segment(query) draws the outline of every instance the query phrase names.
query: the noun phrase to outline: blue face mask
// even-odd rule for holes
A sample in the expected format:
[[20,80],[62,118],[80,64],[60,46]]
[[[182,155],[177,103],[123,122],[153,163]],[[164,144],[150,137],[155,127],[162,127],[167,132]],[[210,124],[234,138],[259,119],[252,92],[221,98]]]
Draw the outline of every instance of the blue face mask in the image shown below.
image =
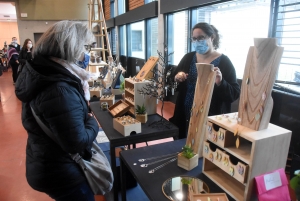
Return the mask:
[[83,61],[78,61],[76,62],[78,66],[79,66],[84,69],[86,69],[89,63],[90,57],[88,54],[84,53],[84,57]]
[[193,45],[196,52],[200,54],[205,54],[209,49],[208,45],[207,44],[206,40],[199,40],[201,41],[197,41],[193,42]]

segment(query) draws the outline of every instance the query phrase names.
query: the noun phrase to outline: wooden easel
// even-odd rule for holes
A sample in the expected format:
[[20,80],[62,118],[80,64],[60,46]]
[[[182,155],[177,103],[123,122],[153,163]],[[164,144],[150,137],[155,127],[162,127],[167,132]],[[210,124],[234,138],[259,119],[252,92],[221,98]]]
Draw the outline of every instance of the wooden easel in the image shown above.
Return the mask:
[[216,77],[216,73],[213,69],[214,65],[201,63],[196,63],[197,70],[198,76],[195,91],[194,98],[194,102],[192,106],[191,113],[190,122],[186,144],[191,146],[195,153],[199,153],[199,157],[202,157],[203,144],[205,139],[206,123],[212,95]]
[[277,39],[273,38],[255,38],[254,41],[254,45],[249,48],[248,56],[247,57],[242,86],[240,97],[238,115],[239,119],[238,120],[239,124],[257,131],[267,128],[269,123],[272,111],[273,105],[273,100],[271,96],[272,89],[274,84],[277,73],[284,48],[277,46]]

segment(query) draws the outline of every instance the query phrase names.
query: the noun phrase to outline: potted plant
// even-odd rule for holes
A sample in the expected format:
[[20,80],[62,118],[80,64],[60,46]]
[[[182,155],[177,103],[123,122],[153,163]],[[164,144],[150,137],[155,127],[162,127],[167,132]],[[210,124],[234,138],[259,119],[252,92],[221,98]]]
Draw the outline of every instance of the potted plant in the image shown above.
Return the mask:
[[298,200],[300,200],[300,170],[297,170],[293,173],[295,174],[295,178],[294,176],[290,181],[290,185],[291,187],[295,192],[297,199]]
[[178,158],[177,162],[178,166],[189,171],[190,170],[191,170],[197,166],[198,166],[198,154],[194,153],[192,148],[191,147],[191,146],[186,145],[182,148],[182,152],[178,154]]
[[147,114],[146,109],[144,105],[144,103],[142,106],[138,105],[136,107],[136,115],[135,115],[137,120],[141,122],[142,123],[146,123],[147,121]]
[[120,90],[122,94],[122,98],[124,101],[125,97],[124,91],[125,89],[125,80],[122,82],[121,82],[119,90]]

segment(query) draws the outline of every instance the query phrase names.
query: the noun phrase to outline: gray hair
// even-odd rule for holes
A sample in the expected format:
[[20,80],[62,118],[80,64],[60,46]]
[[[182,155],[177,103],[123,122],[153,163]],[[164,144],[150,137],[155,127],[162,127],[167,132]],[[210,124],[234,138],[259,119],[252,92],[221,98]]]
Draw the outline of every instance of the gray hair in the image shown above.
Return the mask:
[[87,23],[80,22],[76,21],[70,21],[64,20],[66,21],[61,21],[56,23],[49,28],[41,37],[38,41],[33,51],[33,57],[37,55],[57,57],[65,60],[71,63],[76,59],[80,58],[85,50],[84,45],[88,45],[95,41],[95,37],[91,31],[87,26]]

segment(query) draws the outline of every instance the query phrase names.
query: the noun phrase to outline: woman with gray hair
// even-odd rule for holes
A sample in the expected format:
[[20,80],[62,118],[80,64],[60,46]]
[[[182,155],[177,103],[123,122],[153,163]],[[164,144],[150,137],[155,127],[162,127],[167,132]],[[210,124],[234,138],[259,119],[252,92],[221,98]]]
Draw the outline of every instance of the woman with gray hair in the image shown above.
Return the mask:
[[[22,119],[23,125],[28,134],[28,138],[26,150],[26,175],[29,185],[34,189],[45,193],[55,200],[64,201],[86,200],[90,201],[94,200],[94,195],[82,171],[76,162],[72,160],[69,154],[79,153],[83,158],[87,160],[91,158],[91,146],[97,135],[99,129],[96,120],[88,112],[87,95],[84,86],[89,76],[88,72],[81,68],[86,52],[85,46],[94,42],[94,36],[85,23],[70,21],[62,21],[55,24],[45,32],[37,43],[33,52],[33,59],[31,63],[26,63],[17,80],[15,92],[18,98],[23,102],[22,113]],[[53,141],[41,128],[35,119],[31,110],[31,107],[44,123],[51,130],[59,144]]]

